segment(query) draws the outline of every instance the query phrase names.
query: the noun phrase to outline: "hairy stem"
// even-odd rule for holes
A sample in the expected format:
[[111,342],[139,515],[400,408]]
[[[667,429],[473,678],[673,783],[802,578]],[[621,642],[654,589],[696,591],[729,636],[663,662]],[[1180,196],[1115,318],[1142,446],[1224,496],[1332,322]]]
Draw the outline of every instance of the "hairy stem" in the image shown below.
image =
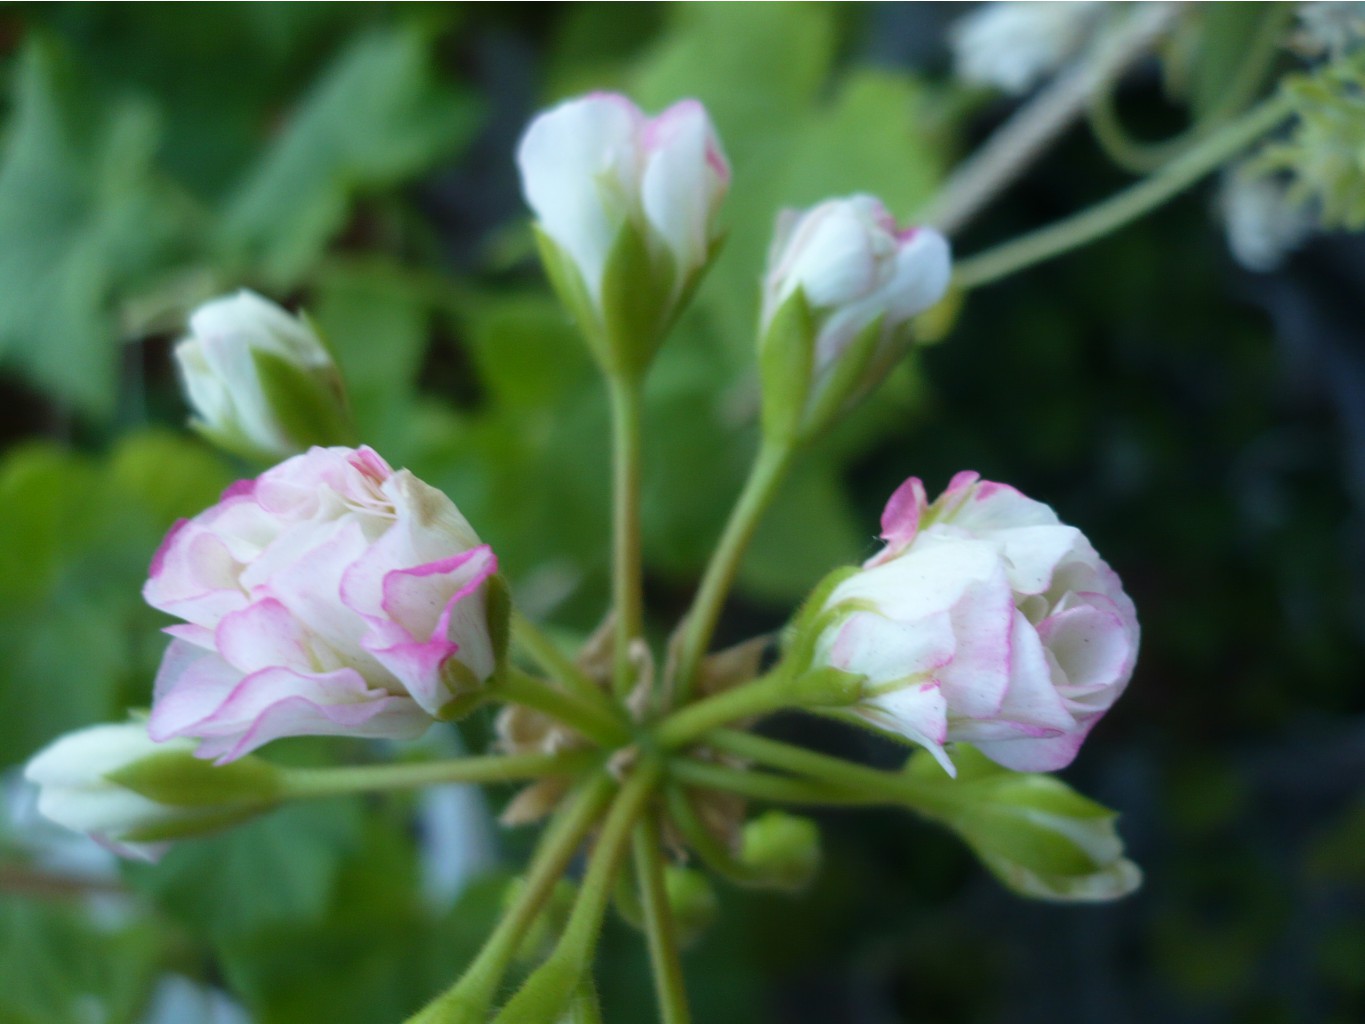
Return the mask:
[[418,763],[316,768],[280,768],[281,797],[285,799],[315,798],[364,792],[413,788],[452,783],[512,782],[549,776],[577,774],[593,766],[603,756],[597,751],[577,750],[551,754],[491,755]]
[[642,386],[639,378],[613,375],[608,378],[613,429],[613,594],[616,614],[614,656],[614,688],[618,697],[625,699],[634,681],[629,646],[643,633],[642,559],[640,526]]
[[618,715],[576,695],[556,688],[517,670],[511,668],[500,680],[493,692],[494,697],[529,707],[542,712],[571,727],[604,748],[612,749],[624,744],[630,740],[630,729]]
[[664,863],[657,820],[648,815],[636,827],[634,842],[635,872],[639,881],[640,896],[661,1024],[689,1024],[690,1017],[675,928],[665,884]]
[[406,1024],[484,1024],[498,988],[527,930],[540,912],[588,832],[599,818],[616,786],[605,773],[587,783],[579,793],[561,808],[546,830],[526,875],[526,883],[514,904],[506,911],[474,960],[455,984],[409,1020]]
[[676,680],[676,700],[680,703],[685,701],[710,642],[725,601],[748,545],[763,515],[775,497],[795,453],[793,444],[763,441],[745,484],[709,562],[694,600],[681,628]]
[[585,701],[597,704],[604,710],[614,711],[615,706],[605,694],[542,629],[515,609],[512,614],[512,639],[514,644],[539,666],[550,677],[563,685],[567,690]]
[[526,981],[522,987],[494,1019],[495,1024],[544,1024],[558,1020],[569,1004],[588,969],[614,882],[632,833],[658,783],[662,767],[659,762],[647,760],[641,763],[623,784],[602,826],[576,901],[563,934],[553,953]]

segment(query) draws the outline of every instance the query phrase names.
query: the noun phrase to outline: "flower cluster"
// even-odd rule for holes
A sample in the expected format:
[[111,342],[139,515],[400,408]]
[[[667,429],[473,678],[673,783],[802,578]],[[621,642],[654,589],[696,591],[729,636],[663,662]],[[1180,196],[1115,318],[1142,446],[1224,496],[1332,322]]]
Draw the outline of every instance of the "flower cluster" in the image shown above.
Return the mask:
[[[756,350],[762,393],[762,441],[752,472],[690,607],[662,656],[645,627],[639,488],[644,370],[715,254],[730,171],[706,111],[687,99],[650,118],[622,96],[596,94],[564,103],[534,120],[517,154],[546,270],[610,383],[614,449],[613,609],[575,657],[511,606],[494,553],[445,494],[346,439],[351,427],[339,371],[309,322],[246,292],[200,308],[176,354],[201,433],[238,454],[279,464],[228,488],[211,508],[174,525],[153,558],[143,593],[148,604],[175,617],[146,720],[97,727],[56,740],[27,766],[45,814],[129,856],[156,857],[166,842],[234,824],[295,798],[447,782],[529,782],[502,817],[514,825],[555,813],[526,883],[515,888],[506,920],[464,979],[411,1020],[488,1020],[510,962],[554,934],[555,946],[496,1019],[567,1020],[609,901],[650,934],[651,954],[664,959],[714,917],[715,897],[703,868],[741,884],[796,892],[810,883],[821,863],[818,822],[752,806],[763,800],[908,806],[958,833],[1004,883],[1027,895],[1074,900],[1114,899],[1139,884],[1107,810],[1041,773],[1065,767],[1131,679],[1140,636],[1133,602],[1082,533],[1013,488],[961,472],[932,504],[916,477],[892,494],[882,519],[883,548],[864,564],[835,571],[801,608],[772,667],[767,636],[711,654],[713,634],[748,541],[799,451],[858,405],[913,343],[915,318],[943,299],[953,278],[948,240],[928,227],[902,226],[878,199],[860,193],[779,214],[762,281]],[[392,765],[288,767],[247,755],[275,739],[316,734],[406,740],[484,704],[497,704],[496,739],[488,756]],[[813,711],[920,744],[901,771],[880,771],[751,733],[753,723],[775,711]],[[586,843],[592,850],[566,924],[546,915],[555,881]],[[655,964],[670,1005],[680,1006],[679,965]],[[636,890],[617,883],[633,847]],[[697,856],[693,868],[670,863],[669,852]]]

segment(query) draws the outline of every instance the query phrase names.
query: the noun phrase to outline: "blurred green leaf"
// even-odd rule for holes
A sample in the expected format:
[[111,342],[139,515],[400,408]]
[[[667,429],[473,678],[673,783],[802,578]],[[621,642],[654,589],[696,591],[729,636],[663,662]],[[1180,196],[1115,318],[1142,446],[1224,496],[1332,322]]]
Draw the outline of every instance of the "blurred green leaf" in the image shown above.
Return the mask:
[[281,285],[297,281],[344,223],[353,199],[393,186],[448,155],[463,143],[477,123],[477,104],[435,77],[431,53],[431,33],[419,26],[375,29],[362,34],[343,50],[306,95],[229,206],[220,231],[229,254],[259,262],[267,279]]
[[0,896],[0,1019],[7,1024],[87,1024],[94,1019],[107,1024],[131,1024],[138,1019],[160,959],[163,943],[157,930],[141,923],[110,928],[79,907],[4,894]]
[[150,170],[159,132],[155,110],[145,102],[125,96],[94,97],[71,60],[57,44],[34,35],[26,45],[17,64],[13,118],[0,158],[0,361],[16,366],[37,384],[90,414],[107,415],[113,408],[118,353],[111,304],[163,259],[182,218],[175,198]]
[[361,821],[355,804],[335,800],[289,806],[218,836],[179,842],[157,866],[129,865],[126,871],[138,889],[150,895],[165,912],[194,932],[222,941],[246,938],[273,925],[320,920],[330,902],[343,862],[359,841]]

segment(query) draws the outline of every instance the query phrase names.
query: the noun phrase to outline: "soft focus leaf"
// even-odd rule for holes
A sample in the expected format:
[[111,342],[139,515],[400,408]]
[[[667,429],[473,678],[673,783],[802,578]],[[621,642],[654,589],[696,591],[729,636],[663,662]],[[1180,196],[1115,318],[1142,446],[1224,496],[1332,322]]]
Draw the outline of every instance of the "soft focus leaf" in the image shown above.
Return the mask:
[[226,213],[222,231],[228,251],[260,261],[268,279],[282,283],[293,282],[311,263],[344,222],[352,199],[391,186],[453,151],[467,138],[476,121],[475,105],[433,76],[429,33],[419,26],[372,30],[358,37],[337,58],[297,108],[258,166],[252,171]]

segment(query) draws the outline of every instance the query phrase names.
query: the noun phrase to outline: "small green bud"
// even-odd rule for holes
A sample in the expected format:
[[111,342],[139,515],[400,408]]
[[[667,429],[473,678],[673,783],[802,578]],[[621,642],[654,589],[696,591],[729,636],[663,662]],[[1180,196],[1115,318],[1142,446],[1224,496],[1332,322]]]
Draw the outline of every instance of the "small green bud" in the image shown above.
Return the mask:
[[821,855],[819,830],[812,820],[778,811],[769,811],[747,823],[743,829],[740,860],[762,875],[764,883],[773,888],[791,892],[801,892],[811,883],[818,869]]
[[[714,923],[719,911],[719,903],[709,879],[702,872],[674,865],[664,867],[664,886],[672,920],[679,944],[683,946],[691,945]],[[614,896],[617,911],[626,922],[638,929],[644,928],[644,909],[641,902],[637,879],[632,871],[622,872]]]

